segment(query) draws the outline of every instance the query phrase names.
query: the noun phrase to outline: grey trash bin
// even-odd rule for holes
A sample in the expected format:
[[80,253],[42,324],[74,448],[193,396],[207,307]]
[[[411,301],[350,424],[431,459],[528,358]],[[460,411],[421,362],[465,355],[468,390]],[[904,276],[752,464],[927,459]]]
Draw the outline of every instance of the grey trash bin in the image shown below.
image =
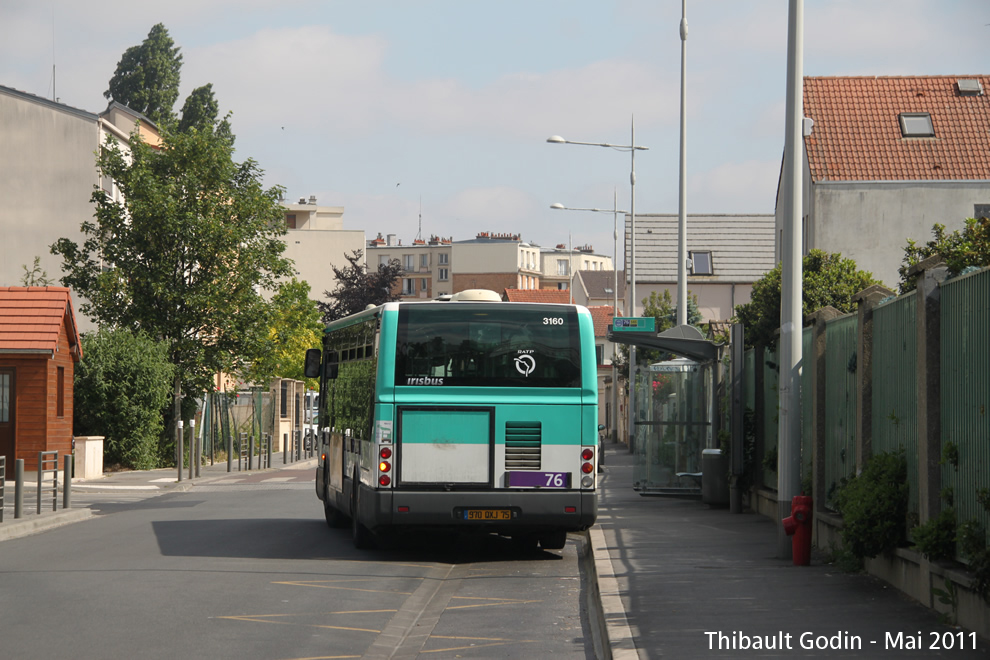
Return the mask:
[[714,506],[729,506],[729,493],[728,474],[729,468],[728,455],[723,456],[721,449],[703,449],[702,454],[702,502]]

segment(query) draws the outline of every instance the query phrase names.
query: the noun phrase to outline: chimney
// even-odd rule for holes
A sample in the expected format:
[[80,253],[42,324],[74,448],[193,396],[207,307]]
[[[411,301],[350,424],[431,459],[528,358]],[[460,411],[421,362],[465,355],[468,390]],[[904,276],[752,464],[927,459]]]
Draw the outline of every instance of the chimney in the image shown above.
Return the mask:
[[314,205],[318,204],[317,203],[317,199],[315,195],[311,195],[309,199],[309,204]]
[[387,238],[386,245],[389,246],[393,246],[397,245],[396,240],[396,234],[387,234]]

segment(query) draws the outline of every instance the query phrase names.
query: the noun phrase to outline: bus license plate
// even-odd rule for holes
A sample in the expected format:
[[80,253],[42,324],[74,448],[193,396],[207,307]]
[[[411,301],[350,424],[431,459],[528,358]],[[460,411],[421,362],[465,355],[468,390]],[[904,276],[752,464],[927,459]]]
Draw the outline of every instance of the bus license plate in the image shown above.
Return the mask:
[[468,509],[464,511],[464,519],[471,521],[492,521],[511,520],[511,510],[507,509]]

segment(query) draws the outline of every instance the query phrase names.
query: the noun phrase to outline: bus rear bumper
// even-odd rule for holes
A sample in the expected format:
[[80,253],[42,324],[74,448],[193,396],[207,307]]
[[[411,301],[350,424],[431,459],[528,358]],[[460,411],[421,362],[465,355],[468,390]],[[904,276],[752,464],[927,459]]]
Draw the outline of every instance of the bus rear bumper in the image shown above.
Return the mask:
[[436,492],[435,491],[370,490],[362,492],[361,518],[372,531],[389,528],[442,528],[468,531],[472,529],[505,534],[558,530],[569,531],[582,531],[593,525],[597,517],[597,494],[593,491],[454,491]]

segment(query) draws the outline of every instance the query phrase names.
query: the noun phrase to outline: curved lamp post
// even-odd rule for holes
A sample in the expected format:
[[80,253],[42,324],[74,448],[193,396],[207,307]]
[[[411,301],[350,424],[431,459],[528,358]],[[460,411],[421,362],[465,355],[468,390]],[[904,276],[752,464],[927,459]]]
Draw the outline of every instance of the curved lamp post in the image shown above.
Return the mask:
[[[618,299],[617,242],[618,235],[617,228],[617,217],[620,212],[624,215],[628,212],[617,208],[617,197],[614,192],[613,209],[566,207],[559,203],[551,204],[550,209],[560,210],[613,213],[613,272],[614,276],[613,291],[613,317],[618,314],[617,303]],[[611,431],[613,442],[618,440],[618,391],[617,370],[615,364],[614,346],[611,361],[612,376]]]
[[[635,125],[633,120],[631,124],[631,138],[630,145],[620,145],[605,143],[586,142],[567,140],[557,134],[547,139],[547,143],[558,144],[572,144],[588,146],[594,146],[630,152],[631,158],[630,184],[631,188],[630,207],[630,255],[628,267],[630,287],[630,304],[628,314],[632,316],[636,316],[636,298],[635,294],[636,284],[635,229],[635,154],[637,150],[648,150],[648,147],[635,144]],[[635,391],[636,351],[635,346],[630,346],[630,369],[629,378],[630,382],[629,405],[629,449],[631,453],[634,449],[635,431]]]

